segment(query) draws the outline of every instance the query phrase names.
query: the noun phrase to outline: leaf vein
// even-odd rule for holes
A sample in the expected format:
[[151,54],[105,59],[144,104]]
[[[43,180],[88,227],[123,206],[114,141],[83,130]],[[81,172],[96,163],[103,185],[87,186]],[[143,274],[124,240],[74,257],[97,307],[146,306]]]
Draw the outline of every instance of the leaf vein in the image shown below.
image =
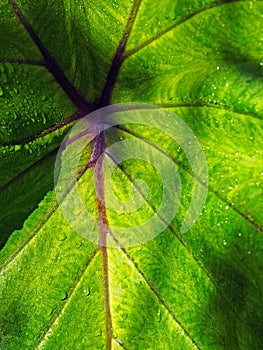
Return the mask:
[[55,79],[60,86],[75,106],[85,114],[87,114],[93,111],[93,107],[86,102],[79,92],[71,83],[67,78],[63,71],[60,68],[56,62],[52,57],[40,39],[27,20],[14,0],[9,0],[9,4],[10,4],[21,23],[43,56],[44,67],[48,69]]
[[180,108],[187,107],[191,108],[202,107],[215,108],[229,111],[233,112],[237,114],[244,115],[254,118],[262,120],[263,119],[263,115],[261,116],[249,111],[245,111],[239,110],[233,107],[225,105],[219,103],[215,103],[203,102],[201,101],[199,102],[180,103],[176,104],[170,103],[158,104],[159,107],[166,108]]
[[91,263],[94,259],[98,251],[98,246],[93,252],[89,258],[79,272],[79,273],[76,279],[74,280],[67,293],[67,298],[61,302],[61,303],[57,311],[51,319],[47,326],[39,338],[36,345],[32,348],[37,349],[43,348],[42,347],[43,343],[46,341],[51,333],[48,332],[52,329],[52,327],[56,322],[62,314],[63,310],[65,310],[66,307],[70,301],[78,285],[84,276],[84,275]]
[[0,62],[3,63],[16,64],[36,66],[40,66],[40,67],[44,66],[44,61],[42,60],[28,60],[16,59],[10,58],[6,58],[4,59],[0,59]]
[[64,127],[83,117],[84,115],[80,112],[82,111],[76,111],[76,112],[67,118],[48,128],[44,130],[40,133],[29,137],[28,138],[17,141],[4,142],[0,143],[0,147],[3,146],[3,147],[10,146],[20,145],[24,145],[27,143],[43,137]]
[[178,21],[169,26],[151,38],[147,40],[143,43],[132,49],[126,52],[124,59],[126,59],[139,51],[154,42],[161,38],[161,37],[175,28],[186,22],[195,16],[205,11],[224,5],[229,3],[242,2],[246,2],[246,0],[221,0],[214,3],[205,6],[200,8],[193,12],[187,15]]
[[[0,273],[2,272],[5,267],[6,267],[16,259],[18,255],[22,253],[22,252],[32,239],[36,236],[59,207],[59,204],[55,204],[51,209],[46,215],[39,225],[36,227],[24,242],[0,267]],[[79,180],[84,173],[85,173],[87,169],[93,167],[93,162],[89,160],[82,168],[79,172],[77,176],[77,180]],[[60,203],[64,200],[69,192],[73,187],[75,183],[75,181],[73,181],[68,187],[63,195],[60,199]]]
[[[212,193],[223,202],[225,203],[250,224],[258,231],[263,234],[263,228],[251,218],[240,210],[229,200],[223,197],[209,185],[208,186],[208,191]],[[165,152],[159,147],[150,141],[140,137],[140,135],[133,131],[129,130],[122,126],[120,126],[116,127],[127,133],[131,135],[141,139],[144,142],[148,144],[162,153],[167,156]],[[193,176],[198,182],[204,186],[206,186],[206,184],[199,178],[186,166],[184,164],[173,157],[171,157],[176,164],[180,167],[186,172]]]
[[124,58],[126,45],[132,29],[140,7],[141,0],[134,0],[133,6],[129,17],[122,37],[117,48],[113,57],[112,62],[107,75],[105,84],[98,104],[100,108],[106,106],[110,104],[111,97],[117,77],[120,71]]
[[[169,230],[179,241],[186,250],[188,253],[194,260],[199,267],[204,273],[218,291],[224,299],[229,306],[235,313],[238,319],[240,319],[243,323],[247,325],[245,320],[244,322],[244,320],[240,318],[238,311],[233,306],[228,299],[221,290],[221,289],[217,283],[200,261],[197,259],[193,252],[189,249],[184,241],[178,234],[174,228],[168,223],[166,221],[156,210],[152,205],[147,199],[147,203],[150,207],[160,219],[166,226]],[[107,154],[129,180],[138,191],[141,195],[142,192],[139,187],[128,172],[126,170],[118,161],[118,160],[109,153],[107,151]],[[119,245],[121,249],[129,255],[126,255],[130,258],[129,254],[122,245]],[[122,244],[116,239],[112,233],[111,234],[111,235],[115,241],[119,244]],[[155,290],[154,286],[152,290]],[[145,278],[147,280],[146,275]],[[132,257],[131,260],[133,261]],[[145,198],[145,196],[142,197]]]
[[113,338],[113,339],[119,346],[125,350],[128,350],[124,345],[122,341],[117,337],[118,338]]
[[201,349],[193,338],[187,330],[177,318],[173,312],[165,302],[161,295],[159,293],[154,286],[147,278],[143,271],[141,270],[136,262],[133,258],[124,247],[121,243],[121,242],[116,239],[116,238],[111,231],[111,235],[120,248],[126,256],[132,263],[146,284],[157,299],[168,313],[173,320],[179,327],[182,330],[186,337],[190,339],[192,343],[197,349],[201,350]]

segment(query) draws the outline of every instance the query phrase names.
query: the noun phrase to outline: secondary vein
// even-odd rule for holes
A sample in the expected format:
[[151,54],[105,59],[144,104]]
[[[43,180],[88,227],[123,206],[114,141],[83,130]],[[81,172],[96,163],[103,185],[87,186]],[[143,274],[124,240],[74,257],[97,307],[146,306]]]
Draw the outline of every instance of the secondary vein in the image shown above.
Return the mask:
[[141,270],[136,262],[133,258],[128,252],[119,240],[115,237],[113,233],[111,231],[111,236],[126,256],[127,257],[129,261],[131,261],[134,266],[146,284],[157,299],[168,313],[169,315],[181,329],[187,338],[189,338],[192,343],[195,347],[196,349],[201,350],[201,349],[184,326],[182,324],[169,307],[165,302],[161,295],[159,293],[153,285],[147,278],[143,271]]
[[[208,191],[212,193],[223,202],[233,209],[237,214],[238,214],[250,224],[258,231],[263,234],[263,228],[258,224],[250,217],[244,213],[232,204],[232,202],[227,200],[223,197],[209,185],[208,184]],[[160,152],[166,156],[168,155],[159,147],[152,142],[142,137],[137,133],[126,128],[122,126],[117,126],[117,128],[131,135],[141,139],[144,142],[148,144],[152,147],[156,149]],[[202,179],[198,178],[190,169],[181,162],[171,156],[174,162],[186,172],[190,174],[192,176],[203,186],[207,186],[205,183],[203,183]]]
[[64,91],[72,102],[82,113],[87,114],[93,111],[93,107],[86,102],[77,89],[73,86],[59,66],[50,54],[45,46],[31,26],[27,20],[14,0],[9,0],[9,2],[20,21],[43,56],[43,66],[47,68]]
[[261,120],[263,119],[263,115],[261,116],[249,111],[242,111],[230,106],[218,103],[212,103],[204,101],[199,101],[201,102],[178,103],[164,103],[158,104],[159,107],[166,108],[181,108],[185,107],[188,108],[203,107],[219,109],[225,110],[238,114],[247,116]]
[[112,92],[123,62],[126,45],[132,29],[140,7],[141,0],[134,0],[133,6],[129,17],[122,37],[116,50],[109,70],[107,75],[105,84],[98,104],[100,108],[109,105],[111,100]]
[[150,44],[156,41],[164,35],[175,28],[191,19],[192,18],[200,13],[213,8],[229,3],[239,2],[243,2],[245,0],[221,0],[214,3],[204,6],[189,14],[174,23],[163,30],[159,32],[159,33],[147,40],[143,43],[132,49],[127,52],[126,53],[124,59],[125,59],[136,53]]
[[[59,204],[55,204],[49,211],[45,216],[43,219],[32,232],[20,247],[18,247],[14,253],[10,255],[10,256],[0,267],[0,274],[3,270],[7,266],[17,258],[22,252],[29,243],[40,231],[44,226],[46,223],[57,210],[59,208]],[[81,169],[78,173],[77,175],[77,179],[78,181],[81,177],[89,168],[93,167],[93,163],[89,160]],[[64,193],[61,197],[60,199],[60,203],[65,200],[66,197],[75,184],[75,179],[67,188]]]
[[96,248],[91,255],[82,268],[79,272],[76,279],[74,280],[67,293],[67,298],[61,302],[61,303],[57,311],[51,319],[47,326],[39,338],[36,345],[32,348],[35,349],[40,349],[45,341],[48,337],[49,333],[49,331],[56,322],[69,302],[73,294],[84,275],[91,263],[94,259],[98,251],[98,248]]
[[6,189],[11,185],[15,183],[16,181],[20,179],[28,173],[39,165],[43,163],[47,160],[51,158],[53,156],[55,156],[59,148],[60,147],[56,147],[56,148],[49,152],[43,157],[38,160],[34,163],[11,179],[6,183],[0,187],[0,191],[2,191]]
[[6,59],[0,59],[1,64],[2,63],[6,63],[22,65],[27,65],[43,67],[44,65],[44,61],[42,60],[29,60],[15,59],[11,59],[13,58],[8,59],[4,58]]
[[51,133],[61,129],[66,126],[72,124],[77,120],[83,117],[84,116],[80,111],[76,111],[76,112],[67,118],[48,128],[44,130],[40,133],[35,135],[30,136],[24,139],[17,141],[4,142],[0,142],[0,147],[3,146],[3,147],[7,146],[24,145],[29,142],[31,142],[35,140],[45,136]]
[[[225,300],[231,309],[232,308],[236,315],[242,322],[247,323],[242,319],[241,319],[238,313],[238,310],[235,309],[228,299],[221,290],[221,289],[213,277],[207,270],[203,264],[198,260],[192,250],[191,251],[185,242],[176,231],[171,224],[167,223],[164,217],[157,212],[152,204],[147,200],[147,203],[149,206],[166,226],[169,231],[175,236],[191,257],[193,258],[195,262],[204,273],[218,291]],[[123,173],[126,176],[136,189],[140,189],[139,187],[128,172],[126,170],[119,161],[108,152],[107,154]],[[129,254],[122,245],[111,232],[111,235],[115,240],[123,251],[126,252],[128,257],[133,261]],[[140,190],[137,191],[141,194],[143,192]],[[137,268],[139,272],[139,267],[137,267]],[[153,286],[153,292],[155,289]],[[146,275],[145,278],[147,280]]]
[[114,340],[119,346],[125,350],[128,350],[123,343],[119,338],[114,338]]

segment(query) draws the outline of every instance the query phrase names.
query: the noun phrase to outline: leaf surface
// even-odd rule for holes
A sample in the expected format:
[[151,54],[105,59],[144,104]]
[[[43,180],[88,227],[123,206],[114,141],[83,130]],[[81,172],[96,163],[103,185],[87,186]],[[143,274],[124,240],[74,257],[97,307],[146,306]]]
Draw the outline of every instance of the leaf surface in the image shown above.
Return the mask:
[[[262,24],[263,6],[262,1],[132,1],[26,1],[0,0],[0,41],[0,165],[1,246],[0,259],[0,349],[262,349],[262,322],[263,254],[262,177],[263,173],[262,142],[263,89],[262,78]],[[180,228],[192,198],[195,175],[183,150],[162,130],[128,123],[107,133],[106,141],[108,146],[119,140],[138,140],[149,155],[161,163],[160,147],[166,152],[177,168],[180,175],[182,194],[178,213],[166,229],[153,239],[139,246],[111,248],[100,247],[77,234],[63,216],[53,189],[54,164],[57,151],[66,133],[78,119],[99,108],[119,102],[142,102],[167,108],[187,123],[201,144],[206,158],[209,173],[208,196],[200,217],[190,230],[182,234]],[[108,227],[129,227],[154,215],[161,200],[162,188],[160,176],[153,167],[137,159],[129,159],[116,169],[110,182],[104,182],[104,187],[111,185],[114,193],[129,208],[134,193],[139,197],[144,193],[143,180],[148,184],[147,199],[137,212],[127,215],[107,209]],[[95,218],[104,219],[97,205],[98,189],[94,167],[87,165],[96,147],[95,141],[85,149],[78,171],[78,187],[83,200]],[[100,236],[95,226],[89,225],[86,232]]]

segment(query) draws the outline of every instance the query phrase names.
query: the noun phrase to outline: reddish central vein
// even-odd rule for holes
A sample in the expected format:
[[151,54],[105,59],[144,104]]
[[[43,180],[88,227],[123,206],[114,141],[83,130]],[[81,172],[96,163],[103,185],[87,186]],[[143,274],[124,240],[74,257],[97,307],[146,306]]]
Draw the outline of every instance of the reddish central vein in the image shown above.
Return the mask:
[[92,154],[91,161],[95,163],[94,172],[98,211],[99,237],[99,245],[102,255],[104,283],[104,300],[105,306],[106,328],[106,349],[111,350],[112,334],[112,326],[110,305],[109,288],[108,260],[107,246],[107,237],[109,230],[109,225],[106,212],[104,186],[103,162],[106,146],[104,131],[95,137],[94,141]]

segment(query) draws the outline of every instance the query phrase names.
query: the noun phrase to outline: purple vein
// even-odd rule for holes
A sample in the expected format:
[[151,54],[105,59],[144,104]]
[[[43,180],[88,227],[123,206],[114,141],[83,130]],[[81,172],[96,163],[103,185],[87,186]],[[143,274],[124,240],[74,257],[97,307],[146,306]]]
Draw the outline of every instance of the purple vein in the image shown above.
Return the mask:
[[101,108],[110,104],[112,94],[114,87],[116,81],[121,67],[123,62],[125,52],[125,48],[132,29],[140,7],[141,0],[134,0],[133,6],[129,17],[122,37],[116,50],[109,70],[106,79],[106,81],[98,104]]
[[43,65],[47,68],[75,106],[84,114],[88,114],[93,110],[92,106],[87,103],[75,87],[69,81],[64,73],[60,68],[54,59],[53,59],[44,45],[25,17],[18,6],[14,0],[9,0],[9,2],[20,21],[43,56]]
[[80,270],[76,278],[71,285],[68,291],[67,292],[67,297],[66,299],[62,301],[54,315],[50,320],[37,341],[37,344],[32,348],[34,349],[38,349],[41,344],[45,339],[47,336],[49,331],[56,322],[70,301],[73,294],[84,275],[91,263],[94,259],[98,251],[98,248],[96,248],[91,255],[87,260]]
[[103,159],[106,147],[105,136],[103,131],[94,139],[93,150],[91,160],[96,163],[94,169],[95,185],[99,220],[99,246],[102,253],[102,259],[103,265],[102,265],[104,281],[104,295],[106,330],[106,349],[111,350],[112,344],[112,322],[110,306],[109,280],[108,263],[107,240],[109,229],[109,225],[106,211],[104,191]]
[[187,15],[171,25],[166,28],[140,45],[126,52],[124,59],[125,59],[136,53],[150,44],[156,41],[164,35],[175,28],[186,22],[195,16],[203,12],[214,8],[225,4],[237,2],[242,2],[245,0],[221,0],[198,9],[194,12]]
[[[225,203],[250,224],[258,231],[263,234],[263,229],[260,225],[253,221],[253,219],[251,218],[236,207],[232,204],[232,202],[223,197],[214,189],[210,186],[208,185],[208,190],[212,193],[223,202]],[[148,144],[152,147],[156,149],[160,152],[166,156],[167,156],[166,152],[160,147],[156,145],[152,142],[144,138],[143,138],[137,133],[126,128],[122,126],[117,126],[115,127],[133,136],[139,138],[144,142]],[[170,156],[176,164],[180,167],[186,172],[188,173],[195,178],[198,182],[204,186],[207,186],[205,183],[203,183],[202,179],[198,178],[188,167],[174,157]]]

